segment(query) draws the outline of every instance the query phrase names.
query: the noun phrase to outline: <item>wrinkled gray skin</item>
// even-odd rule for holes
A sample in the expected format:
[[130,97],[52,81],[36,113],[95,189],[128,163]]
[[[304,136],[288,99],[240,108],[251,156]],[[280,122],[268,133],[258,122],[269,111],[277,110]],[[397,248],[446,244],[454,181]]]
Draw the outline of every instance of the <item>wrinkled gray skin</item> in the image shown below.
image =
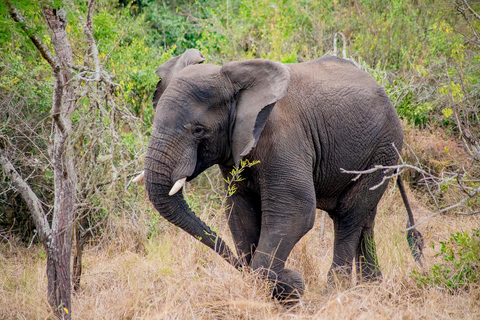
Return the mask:
[[[348,170],[364,170],[379,165],[395,165],[399,157],[392,143],[399,151],[402,147],[403,135],[398,116],[384,91],[373,78],[346,60],[335,57],[327,57],[304,63],[286,65],[266,60],[252,60],[228,63],[222,66],[199,64],[204,60],[198,50],[188,50],[182,55],[167,62],[156,71],[161,80],[157,86],[154,101],[156,112],[145,162],[145,181],[149,198],[161,215],[192,235],[217,252],[237,268],[246,265],[271,280],[274,285],[273,295],[279,299],[297,299],[304,291],[303,279],[299,273],[285,268],[285,262],[295,244],[313,227],[316,208],[325,210],[334,221],[334,255],[329,277],[330,282],[337,276],[349,279],[354,260],[362,280],[374,280],[380,277],[373,238],[374,220],[378,203],[386,188],[387,183],[374,190],[368,189],[380,182],[383,176],[381,171],[361,176],[358,180],[352,181],[353,175],[341,173],[340,168]],[[238,189],[229,200],[232,208],[228,220],[239,258],[190,210],[181,193],[169,196],[169,192],[176,181],[185,177],[190,180],[212,165],[218,164],[224,177],[244,158],[261,162],[241,174],[245,180],[237,183]]]

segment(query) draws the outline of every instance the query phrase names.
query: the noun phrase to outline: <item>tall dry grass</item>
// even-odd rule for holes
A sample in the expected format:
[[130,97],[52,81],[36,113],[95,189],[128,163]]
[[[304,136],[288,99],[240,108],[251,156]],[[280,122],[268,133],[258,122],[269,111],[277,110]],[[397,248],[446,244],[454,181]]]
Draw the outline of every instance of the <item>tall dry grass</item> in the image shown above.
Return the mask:
[[[333,228],[331,221],[327,216],[324,237],[320,240],[320,218],[315,226],[296,246],[287,263],[288,267],[300,271],[305,278],[306,292],[300,303],[292,308],[284,307],[269,297],[267,284],[251,275],[238,272],[195,239],[163,221],[159,222],[161,231],[149,239],[142,237],[143,245],[138,247],[139,240],[127,233],[123,239],[99,246],[87,248],[84,257],[84,270],[80,292],[73,295],[73,319],[471,319],[480,318],[480,293],[474,291],[451,294],[439,288],[426,288],[418,287],[411,271],[419,268],[411,257],[403,231],[406,221],[406,213],[397,189],[391,184],[379,206],[375,230],[379,261],[384,277],[383,282],[353,286],[347,290],[325,293],[326,277],[332,258]],[[45,255],[41,247],[26,249],[12,241],[0,249],[0,319],[42,319],[50,316],[46,298]],[[419,228],[426,238],[426,268],[441,262],[429,244],[448,240],[450,233],[470,229],[480,222],[471,217],[444,215],[427,221]],[[220,226],[220,233],[231,243],[224,217],[214,214],[218,208],[213,197],[190,185],[186,190],[191,200],[198,196],[197,211],[211,225]],[[430,212],[423,204],[428,200],[408,192],[417,218],[428,216]],[[145,202],[142,210],[150,210],[149,204]],[[128,220],[116,222],[128,224]]]

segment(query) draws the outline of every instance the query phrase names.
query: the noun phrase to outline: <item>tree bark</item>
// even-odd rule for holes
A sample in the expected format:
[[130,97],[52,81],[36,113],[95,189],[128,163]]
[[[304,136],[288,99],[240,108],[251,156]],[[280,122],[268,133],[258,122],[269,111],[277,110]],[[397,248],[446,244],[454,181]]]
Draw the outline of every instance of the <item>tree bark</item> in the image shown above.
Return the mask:
[[84,234],[83,229],[86,221],[87,212],[83,212],[80,217],[75,224],[74,237],[75,235],[75,251],[73,259],[73,268],[72,279],[74,292],[78,293],[80,290],[80,285],[82,270],[82,260],[83,250],[86,238],[86,234]]
[[72,50],[66,31],[67,21],[66,12],[62,8],[54,9],[48,5],[42,5],[42,11],[52,33],[52,42],[56,55],[59,68],[54,70],[55,82],[52,112],[52,117],[55,123],[54,134],[55,134],[52,152],[54,171],[55,197],[54,204],[54,215],[52,221],[53,244],[47,259],[48,299],[50,304],[57,312],[57,316],[70,318],[71,306],[71,285],[70,262],[72,242],[72,228],[74,220],[74,206],[75,202],[77,177],[74,169],[73,154],[70,142],[71,124],[70,116],[73,110],[75,101],[75,93],[73,88],[67,84],[71,77],[69,66],[72,65]]
[[[54,140],[50,155],[52,160],[54,175],[54,185],[55,195],[53,216],[50,228],[44,211],[36,209],[35,201],[31,200],[37,230],[47,253],[48,301],[58,318],[71,319],[71,281],[70,262],[72,242],[72,228],[74,221],[74,209],[77,179],[74,167],[72,147],[70,143],[71,123],[71,114],[74,108],[76,98],[75,89],[68,84],[71,79],[70,67],[73,59],[71,45],[69,41],[66,29],[67,23],[67,15],[64,9],[51,7],[48,2],[41,2],[43,14],[51,32],[52,45],[55,51],[55,56],[33,32],[29,32],[29,28],[22,16],[12,4],[6,1],[11,17],[18,22],[42,55],[51,66],[54,76],[53,100],[51,113],[53,121]],[[24,180],[11,170],[6,170],[12,180],[16,178],[17,184],[22,185],[21,181],[28,186]],[[36,198],[29,188],[24,188],[29,199]],[[3,167],[6,162],[5,157],[1,157]]]

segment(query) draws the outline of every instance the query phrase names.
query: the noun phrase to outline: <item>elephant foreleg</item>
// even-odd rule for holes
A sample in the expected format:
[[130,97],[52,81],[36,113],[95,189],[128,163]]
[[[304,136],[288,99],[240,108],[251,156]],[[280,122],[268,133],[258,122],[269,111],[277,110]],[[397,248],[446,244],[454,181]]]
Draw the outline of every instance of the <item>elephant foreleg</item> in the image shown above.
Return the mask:
[[278,299],[285,302],[296,302],[304,292],[304,284],[302,276],[296,271],[285,268],[285,263],[291,251],[295,245],[313,226],[315,215],[315,199],[312,185],[310,188],[305,186],[300,190],[291,190],[287,192],[270,197],[264,194],[262,198],[262,230],[257,249],[253,258],[251,266],[257,272],[270,280],[274,285],[273,295]]
[[228,224],[236,247],[239,258],[243,263],[244,265],[249,266],[253,255],[259,242],[261,226],[261,217],[260,200],[253,195],[245,195],[240,192],[236,192],[229,200],[229,205],[230,209],[226,211]]

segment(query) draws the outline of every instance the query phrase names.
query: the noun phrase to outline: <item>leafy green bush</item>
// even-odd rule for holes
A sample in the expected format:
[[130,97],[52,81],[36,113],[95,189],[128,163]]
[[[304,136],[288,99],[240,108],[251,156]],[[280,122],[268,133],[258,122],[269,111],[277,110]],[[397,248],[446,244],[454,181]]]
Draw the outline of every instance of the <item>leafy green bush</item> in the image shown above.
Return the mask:
[[315,23],[321,20],[317,15],[326,4],[315,4],[305,0],[285,1],[278,0],[272,1],[263,0],[259,1],[248,0],[244,1],[221,2],[217,7],[206,8],[208,19],[202,20],[203,34],[197,42],[197,46],[209,59],[217,61],[225,61],[239,59],[264,58],[289,63],[312,59],[323,55],[325,47],[321,37],[324,31],[317,32]]
[[418,284],[424,286],[437,286],[448,290],[452,292],[456,290],[464,290],[473,287],[478,288],[480,279],[480,229],[474,229],[471,234],[458,232],[451,235],[449,240],[444,242],[440,242],[441,248],[437,255],[441,256],[445,262],[444,264],[434,265],[426,276],[417,271],[413,271]]
[[162,63],[170,59],[175,48],[164,49],[163,47],[157,47],[153,41],[154,31],[146,28],[147,22],[144,14],[132,15],[130,8],[115,9],[110,6],[104,5],[94,17],[95,37],[99,44],[99,55],[101,62],[115,77],[115,81],[122,86],[123,92],[117,91],[117,95],[123,95],[123,101],[133,114],[143,120],[148,128],[153,118],[153,109],[151,101],[155,86],[158,81],[155,71]]

